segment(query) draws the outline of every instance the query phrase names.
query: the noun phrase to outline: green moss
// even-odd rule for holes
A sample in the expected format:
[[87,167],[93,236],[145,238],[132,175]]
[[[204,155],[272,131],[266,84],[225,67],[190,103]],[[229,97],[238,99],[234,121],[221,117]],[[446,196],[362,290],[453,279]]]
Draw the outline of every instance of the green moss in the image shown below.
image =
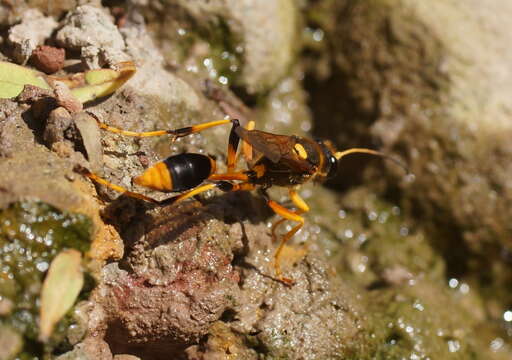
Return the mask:
[[88,250],[90,241],[91,221],[84,215],[62,212],[47,204],[40,202],[19,202],[0,212],[0,298],[4,304],[11,303],[10,307],[0,318],[0,325],[10,327],[24,336],[24,351],[20,358],[39,358],[42,354],[62,340],[67,326],[64,321],[59,324],[49,345],[46,350],[37,342],[38,334],[39,298],[44,275],[52,260],[64,248],[74,248],[84,252]]
[[419,281],[413,286],[377,291],[370,295],[369,304],[370,314],[368,342],[373,349],[367,355],[369,359],[393,359],[397,358],[438,359],[485,359],[485,349],[481,348],[476,338],[471,335],[475,320],[461,309],[448,291],[429,281]]

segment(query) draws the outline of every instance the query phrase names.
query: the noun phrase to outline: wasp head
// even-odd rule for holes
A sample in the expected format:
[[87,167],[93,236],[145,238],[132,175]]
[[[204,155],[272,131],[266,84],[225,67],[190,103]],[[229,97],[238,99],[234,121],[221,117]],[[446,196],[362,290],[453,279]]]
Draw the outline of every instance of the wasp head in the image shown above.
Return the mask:
[[338,168],[338,160],[335,155],[336,153],[334,148],[331,142],[327,140],[317,140],[317,142],[320,147],[321,151],[321,155],[322,161],[320,161],[318,172],[316,175],[316,180],[321,182],[332,178],[336,176]]

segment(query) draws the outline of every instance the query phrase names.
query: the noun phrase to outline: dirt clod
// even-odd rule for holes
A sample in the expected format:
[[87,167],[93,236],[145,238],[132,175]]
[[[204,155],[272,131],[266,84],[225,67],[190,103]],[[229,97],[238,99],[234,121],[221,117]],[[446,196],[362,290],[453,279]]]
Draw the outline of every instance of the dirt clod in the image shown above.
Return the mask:
[[48,74],[52,74],[58,71],[64,66],[65,54],[65,50],[61,48],[51,47],[53,46],[42,45],[44,46],[39,46],[32,52],[31,61],[34,66],[38,69]]

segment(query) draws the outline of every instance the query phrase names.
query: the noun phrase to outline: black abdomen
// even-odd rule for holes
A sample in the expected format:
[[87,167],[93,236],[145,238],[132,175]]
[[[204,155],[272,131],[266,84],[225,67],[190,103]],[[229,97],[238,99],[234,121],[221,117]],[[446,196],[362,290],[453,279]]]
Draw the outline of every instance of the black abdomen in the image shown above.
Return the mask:
[[172,190],[177,192],[191,189],[199,185],[205,180],[215,171],[214,166],[214,161],[209,156],[193,153],[185,153],[172,156],[164,160],[164,162],[169,171],[172,183]]

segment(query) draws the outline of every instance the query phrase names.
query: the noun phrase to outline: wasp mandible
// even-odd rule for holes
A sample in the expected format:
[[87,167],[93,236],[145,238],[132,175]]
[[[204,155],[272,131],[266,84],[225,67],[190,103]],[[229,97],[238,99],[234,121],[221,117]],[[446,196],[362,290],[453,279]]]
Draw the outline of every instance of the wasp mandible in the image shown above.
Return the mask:
[[[235,119],[224,119],[172,130],[162,130],[147,132],[132,132],[108,126],[94,116],[100,128],[115,133],[128,136],[147,137],[168,135],[174,139],[187,136],[217,126],[231,123],[232,127],[229,135],[226,162],[227,172],[218,174],[215,159],[210,156],[196,153],[184,153],[171,156],[146,169],[143,174],[132,179],[132,183],[158,191],[168,193],[178,192],[182,194],[162,200],[158,200],[111,183],[82,167],[78,167],[77,171],[96,182],[131,197],[162,205],[176,203],[206,191],[217,188],[224,192],[259,189],[270,208],[283,218],[273,224],[271,231],[274,239],[279,225],[287,220],[297,223],[292,229],[283,235],[274,256],[274,266],[277,279],[287,284],[293,284],[292,280],[281,275],[280,258],[284,246],[289,239],[302,228],[305,220],[301,215],[310,210],[309,206],[299,195],[298,188],[307,181],[322,182],[336,175],[339,161],[348,154],[362,153],[389,158],[403,167],[400,162],[378,151],[365,148],[353,148],[343,151],[336,151],[329,141],[315,140],[298,136],[279,135],[254,129],[254,122],[250,121],[245,128]],[[289,197],[297,209],[293,211],[270,199],[266,190],[272,186],[279,186],[288,188]],[[247,170],[236,170],[238,145],[242,142],[242,154],[247,164]]]

